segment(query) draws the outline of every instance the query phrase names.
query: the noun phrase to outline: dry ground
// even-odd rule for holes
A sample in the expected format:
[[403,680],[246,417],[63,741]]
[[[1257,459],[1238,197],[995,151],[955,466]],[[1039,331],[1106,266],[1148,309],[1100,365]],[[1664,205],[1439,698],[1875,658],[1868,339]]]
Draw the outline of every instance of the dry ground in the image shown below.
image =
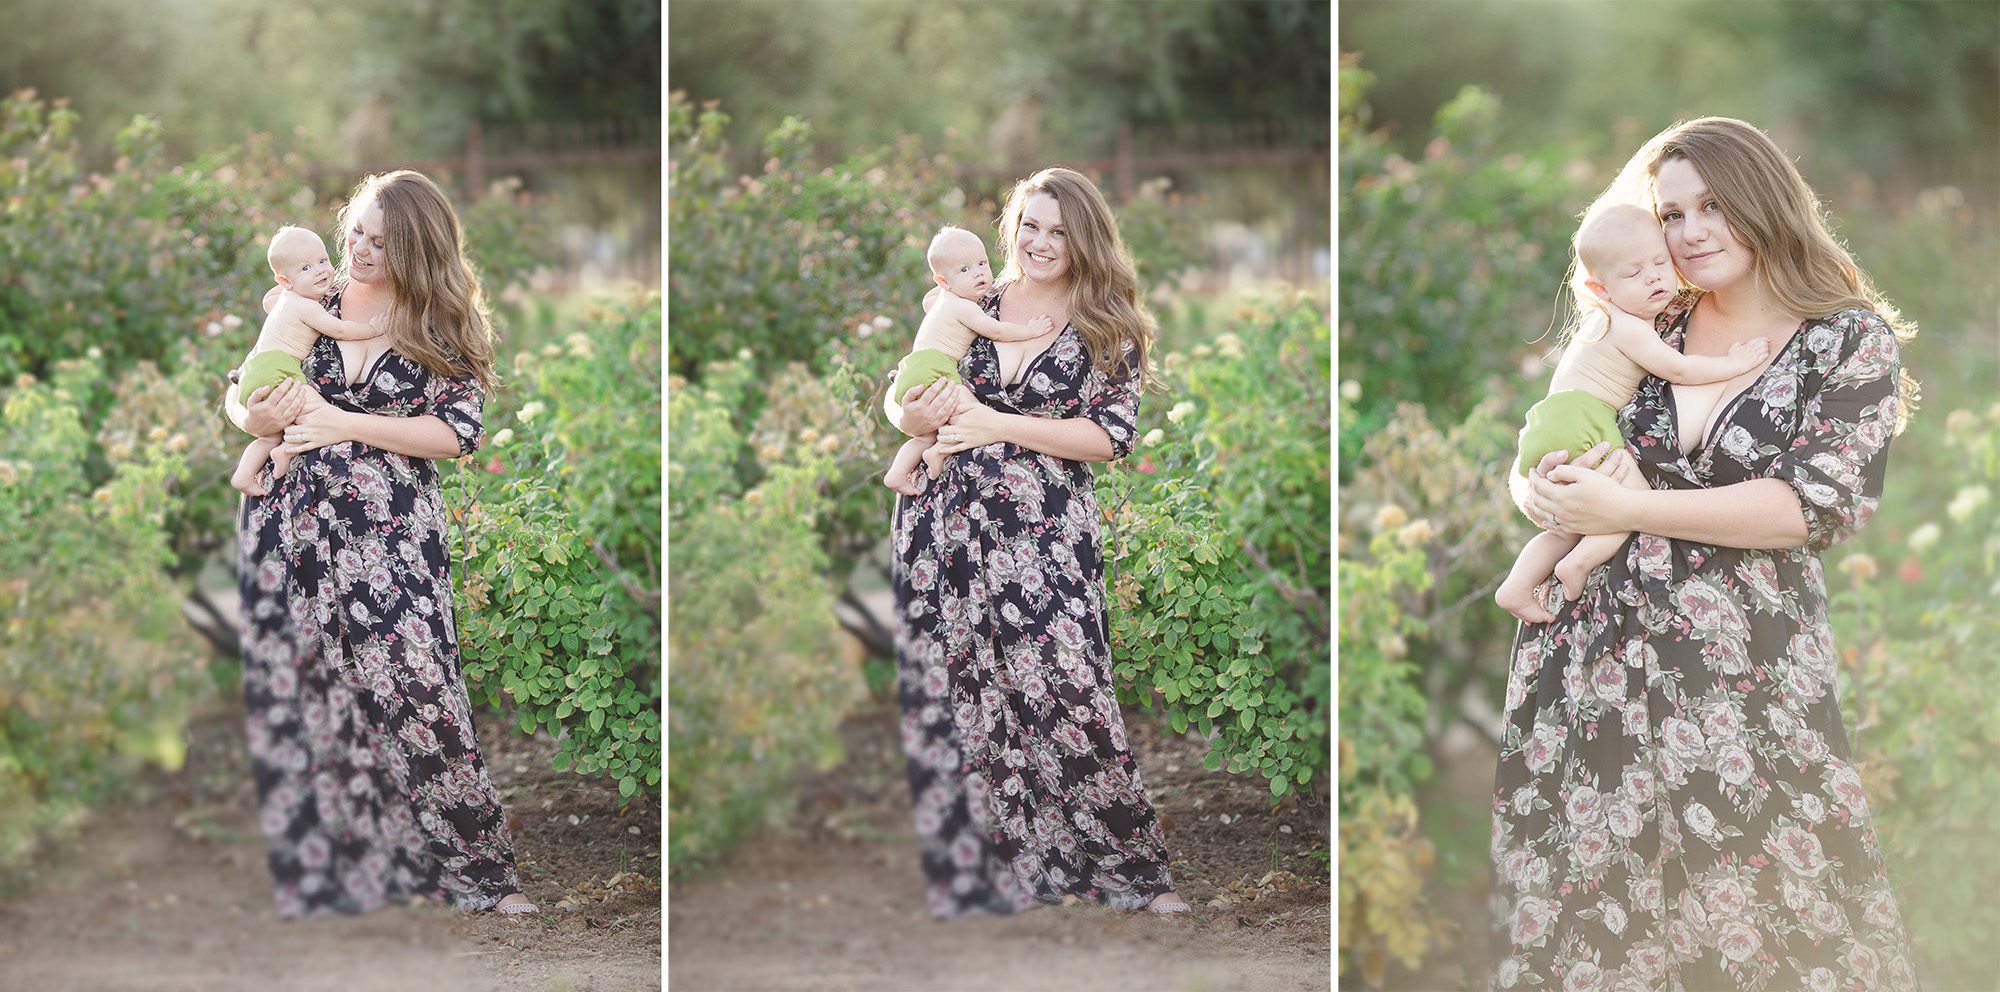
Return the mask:
[[1326,863],[1329,817],[1325,804],[1288,801],[1273,811],[1265,782],[1202,769],[1203,742],[1161,731],[1150,713],[1130,711],[1126,722],[1152,798],[1165,819],[1178,889],[1198,912],[1173,918],[1111,912],[1092,905],[1047,906],[1013,917],[935,921],[925,909],[892,706],[877,705],[850,718],[844,729],[848,760],[808,783],[793,831],[748,841],[718,867],[669,885],[669,985],[676,990],[1050,990],[1309,990],[1330,988],[1331,918]]
[[658,807],[642,802],[619,814],[616,786],[550,770],[554,742],[507,732],[499,718],[481,715],[483,752],[511,815],[525,890],[545,911],[528,919],[462,914],[441,906],[388,908],[362,917],[282,921],[273,914],[239,707],[222,705],[193,722],[187,764],[175,774],[152,774],[125,802],[96,812],[77,836],[49,855],[24,885],[0,901],[0,987],[61,992],[373,992],[377,990],[498,990],[502,992],[620,992],[661,987]]

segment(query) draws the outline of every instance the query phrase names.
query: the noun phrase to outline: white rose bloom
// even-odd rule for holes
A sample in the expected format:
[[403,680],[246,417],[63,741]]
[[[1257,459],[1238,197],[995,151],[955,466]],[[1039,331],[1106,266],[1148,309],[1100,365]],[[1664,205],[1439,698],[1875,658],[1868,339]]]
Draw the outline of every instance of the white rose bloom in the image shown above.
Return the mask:
[[1910,534],[1908,544],[1912,551],[1922,553],[1935,544],[1941,536],[1941,530],[1935,522],[1926,522]]
[[1984,485],[1974,485],[1963,489],[1958,492],[1947,509],[1947,514],[1954,522],[1965,523],[1988,502],[1990,496],[1989,491]]

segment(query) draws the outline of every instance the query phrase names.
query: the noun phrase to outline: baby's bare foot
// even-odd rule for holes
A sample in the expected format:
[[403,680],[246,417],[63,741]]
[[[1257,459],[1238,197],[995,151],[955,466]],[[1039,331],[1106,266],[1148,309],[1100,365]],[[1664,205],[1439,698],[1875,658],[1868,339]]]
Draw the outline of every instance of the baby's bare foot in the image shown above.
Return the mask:
[[230,481],[233,488],[247,496],[261,496],[268,495],[268,489],[258,480],[261,472],[257,470],[244,471],[240,470],[233,473]]
[[1536,596],[1536,586],[1509,581],[1502,584],[1495,594],[1496,604],[1521,621],[1530,624],[1542,624],[1554,621],[1556,616],[1542,605]]
[[916,477],[921,470],[914,470],[904,473],[888,473],[883,479],[883,484],[897,493],[908,496],[917,496],[922,492],[922,488],[917,484]]

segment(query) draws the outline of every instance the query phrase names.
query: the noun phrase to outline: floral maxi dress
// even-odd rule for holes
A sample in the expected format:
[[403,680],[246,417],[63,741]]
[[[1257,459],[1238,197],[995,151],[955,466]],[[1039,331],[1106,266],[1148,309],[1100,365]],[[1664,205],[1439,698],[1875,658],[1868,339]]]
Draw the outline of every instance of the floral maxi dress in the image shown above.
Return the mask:
[[[1760,376],[1722,410],[1693,455],[1683,455],[1670,384],[1649,376],[1620,415],[1620,427],[1654,489],[1694,489],[1768,478],[1786,480],[1797,494],[1810,533],[1803,548],[1747,551],[1638,534],[1551,624],[1522,626],[1513,651],[1493,812],[1497,965],[1493,987],[1625,990],[1865,990],[1916,987],[1906,936],[1842,725],[1821,552],[1859,529],[1877,507],[1898,409],[1899,344],[1886,323],[1869,311],[1851,310],[1803,323]],[[1659,319],[1668,345],[1681,348],[1695,295],[1678,298]]]
[[[938,918],[973,912],[1010,913],[1069,895],[1135,910],[1172,888],[1163,833],[1130,752],[1111,680],[1098,507],[1089,466],[1002,442],[954,454],[920,495],[898,500],[893,530],[901,730],[929,908]],[[993,344],[980,338],[960,363],[959,372],[980,401],[1002,412],[1054,418],[1085,417],[1105,428],[1117,458],[1131,449],[1140,388],[1136,377],[1112,378],[1094,369],[1082,339],[1071,326],[1026,365],[1017,384],[1003,386]]]
[[[265,497],[245,497],[238,532],[247,731],[280,916],[365,912],[413,896],[448,897],[462,909],[486,909],[520,887],[502,805],[481,761],[459,662],[443,503],[433,462],[345,441],[301,454]],[[306,381],[342,410],[394,416],[435,415],[453,428],[464,453],[482,440],[482,395],[475,383],[440,377],[394,352],[387,352],[350,388],[336,342],[322,336],[301,364]],[[338,295],[329,294],[327,308],[338,315]]]

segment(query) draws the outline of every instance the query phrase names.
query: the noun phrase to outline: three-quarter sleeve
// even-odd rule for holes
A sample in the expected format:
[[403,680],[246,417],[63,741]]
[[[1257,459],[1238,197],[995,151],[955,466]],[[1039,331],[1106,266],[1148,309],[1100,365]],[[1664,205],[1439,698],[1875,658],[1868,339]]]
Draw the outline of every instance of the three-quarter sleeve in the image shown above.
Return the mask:
[[1899,394],[1900,352],[1898,340],[1885,320],[1868,310],[1846,310],[1807,332],[1805,373],[1798,431],[1789,448],[1770,462],[1768,477],[1784,479],[1796,491],[1808,530],[1806,548],[1820,551],[1843,542],[1867,522],[1877,508],[1887,468],[1887,449],[1901,411]]
[[1128,344],[1115,373],[1108,374],[1094,368],[1089,374],[1089,385],[1081,414],[1104,429],[1110,440],[1112,449],[1111,462],[1125,457],[1134,446],[1141,387],[1136,347]]
[[428,412],[442,420],[451,427],[455,435],[461,456],[472,452],[480,446],[484,438],[483,415],[484,394],[477,381],[469,378],[449,378],[433,374],[430,387],[431,397]]

